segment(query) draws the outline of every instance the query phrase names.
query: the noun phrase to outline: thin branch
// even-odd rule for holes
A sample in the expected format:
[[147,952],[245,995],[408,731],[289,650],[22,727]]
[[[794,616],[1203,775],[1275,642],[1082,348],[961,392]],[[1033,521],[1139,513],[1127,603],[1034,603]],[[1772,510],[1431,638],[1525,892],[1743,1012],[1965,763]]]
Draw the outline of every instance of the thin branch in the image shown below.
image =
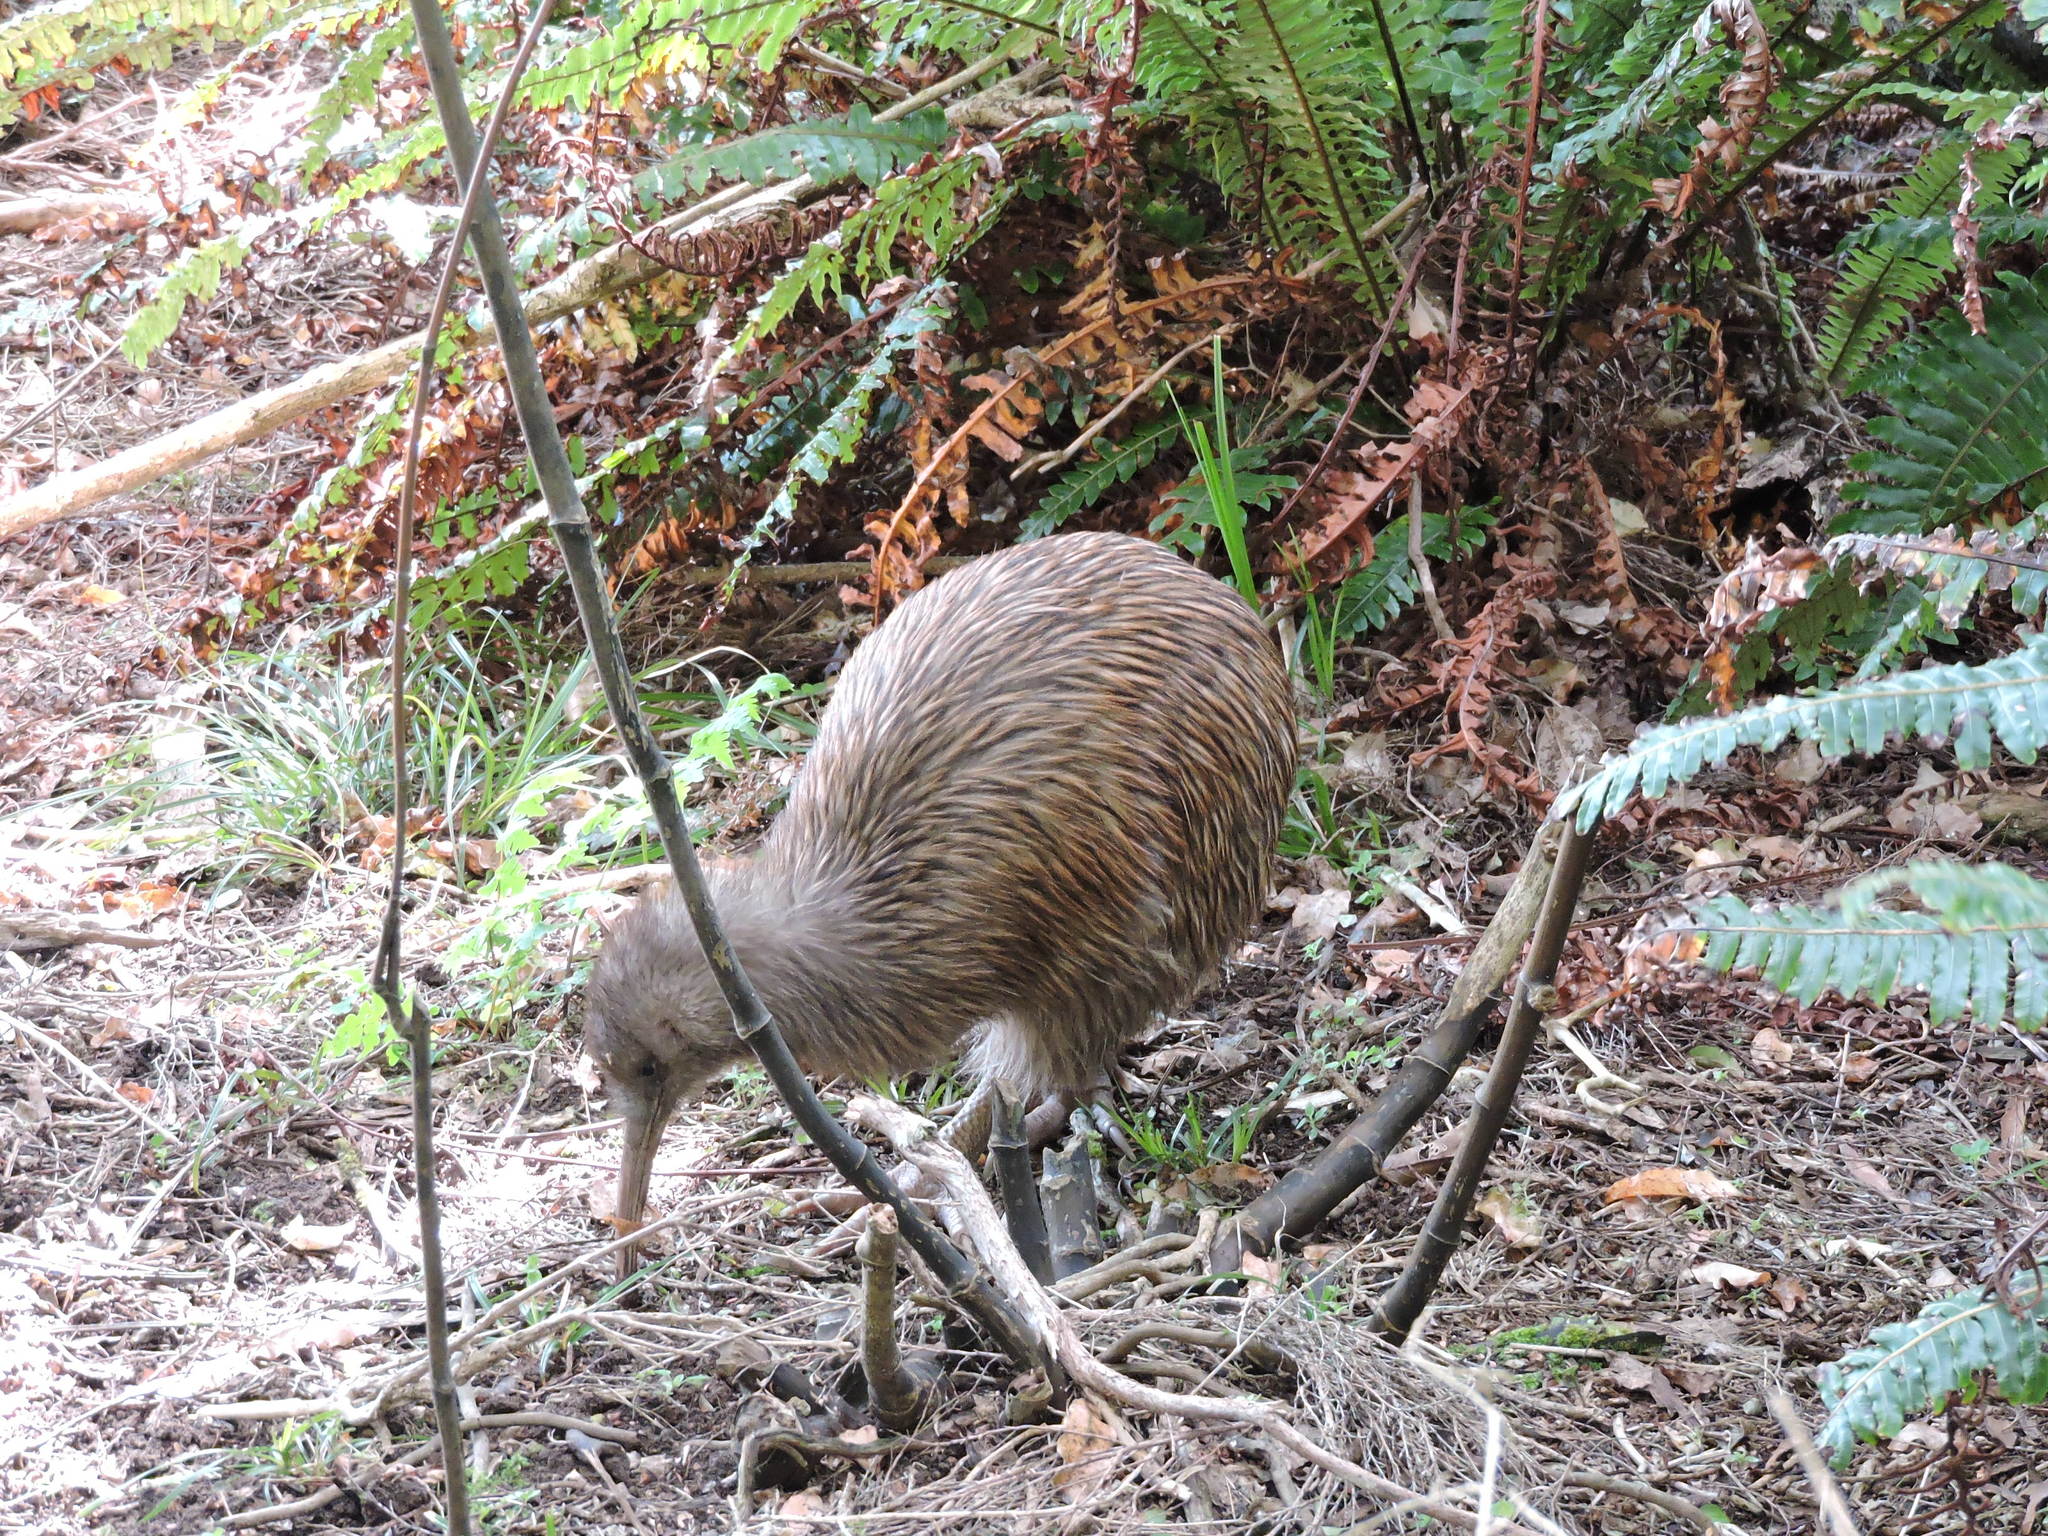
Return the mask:
[[1538,833],[1509,892],[1467,959],[1431,1035],[1405,1058],[1371,1108],[1310,1164],[1294,1170],[1237,1215],[1218,1242],[1210,1267],[1217,1276],[1239,1271],[1244,1253],[1267,1254],[1281,1237],[1298,1237],[1315,1228],[1343,1200],[1382,1170],[1385,1158],[1447,1088],[1513,971],[1537,922],[1550,880],[1558,831],[1549,824]]
[[1555,974],[1587,870],[1593,834],[1572,825],[1564,833],[1517,992],[1490,1070],[1464,1128],[1464,1138],[1404,1270],[1377,1307],[1371,1326],[1401,1341],[1407,1338],[1459,1243],[1490,1154],[1512,1111],[1514,1097],[1546,1016],[1556,1011]]
[[[415,1187],[432,1403],[443,1454],[447,1530],[454,1536],[468,1536],[471,1526],[461,1413],[452,1363],[434,1145],[433,1032],[422,1002],[407,1008],[402,967],[403,904],[410,797],[407,751],[408,697],[406,673],[412,542],[415,522],[420,445],[435,374],[435,345],[460,268],[463,234],[473,228],[497,138],[553,6],[553,0],[539,0],[483,134],[464,171],[465,191],[454,234],[443,262],[420,354],[395,534],[394,581],[389,659],[394,839],[390,857],[390,884],[373,971],[373,989],[384,1003],[395,1032],[406,1040],[409,1054]],[[438,27],[445,55],[435,83],[438,91],[445,76],[456,101],[463,99],[442,14],[433,0],[413,0],[422,49],[432,54],[428,36]]]
[[1858,1529],[1842,1492],[1789,1396],[1781,1390],[1773,1390],[1769,1398],[1769,1405],[1814,1493],[1821,1517],[1830,1536],[1859,1536]]
[[[643,784],[676,886],[733,1019],[736,1033],[754,1052],[798,1123],[848,1181],[871,1199],[894,1208],[904,1235],[955,1303],[974,1316],[1018,1365],[1040,1364],[1040,1347],[1019,1317],[893,1183],[874,1154],[835,1120],[816,1095],[740,964],[711,900],[676,791],[672,766],[649,728],[633,687],[591,525],[548,397],[496,205],[488,198],[479,200],[471,241],[502,350],[507,383],[607,703],[626,756]],[[474,129],[469,121],[444,17],[431,0],[411,0],[437,106],[458,171],[467,179],[476,164]],[[948,90],[968,75],[964,72],[876,116],[906,115],[942,86]],[[786,196],[809,178],[798,178],[782,190]],[[973,68],[979,73],[995,66],[985,60]]]

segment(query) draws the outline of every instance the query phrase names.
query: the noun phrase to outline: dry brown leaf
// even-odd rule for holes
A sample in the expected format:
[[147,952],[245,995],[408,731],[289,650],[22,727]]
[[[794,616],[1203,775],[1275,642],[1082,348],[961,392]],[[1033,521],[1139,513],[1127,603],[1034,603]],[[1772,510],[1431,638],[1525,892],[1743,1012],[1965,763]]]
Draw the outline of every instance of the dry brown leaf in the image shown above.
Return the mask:
[[1754,1065],[1767,1070],[1784,1070],[1790,1068],[1797,1054],[1795,1045],[1774,1028],[1764,1027],[1757,1031],[1750,1044],[1749,1055]]
[[83,607],[112,607],[128,601],[126,594],[114,589],[94,584],[86,584],[73,591],[72,600],[75,605]]
[[124,1098],[140,1106],[147,1106],[154,1102],[155,1092],[147,1085],[133,1081],[117,1084],[117,1091]]
[[1255,1195],[1273,1184],[1273,1175],[1266,1170],[1245,1163],[1221,1163],[1194,1170],[1188,1175],[1192,1182],[1215,1193],[1231,1196]]
[[1846,1170],[1857,1182],[1878,1195],[1902,1207],[1911,1204],[1890,1185],[1884,1173],[1866,1159],[1850,1156],[1845,1159],[1844,1165]]
[[1780,1272],[1770,1279],[1765,1288],[1779,1308],[1788,1315],[1797,1312],[1807,1299],[1807,1290],[1795,1277]]
[[1603,1198],[1608,1205],[1627,1200],[1682,1199],[1704,1204],[1719,1200],[1739,1198],[1740,1190],[1730,1182],[1702,1169],[1671,1167],[1660,1167],[1642,1171],[1615,1182],[1604,1191]]
[[1277,1293],[1281,1272],[1280,1263],[1274,1259],[1246,1253],[1239,1259],[1239,1268],[1248,1277],[1247,1292],[1251,1296],[1272,1295]]
[[1542,1226],[1537,1213],[1517,1203],[1508,1192],[1497,1187],[1487,1191],[1476,1204],[1478,1212],[1492,1222],[1497,1233],[1511,1249],[1531,1250],[1541,1246],[1543,1239]]
[[352,1230],[351,1223],[323,1224],[308,1223],[301,1217],[293,1216],[277,1234],[287,1246],[301,1253],[315,1253],[330,1252],[340,1247],[348,1238]]
[[1052,1483],[1072,1504],[1084,1504],[1111,1472],[1122,1426],[1088,1399],[1078,1397],[1067,1406],[1054,1447],[1062,1465],[1053,1472]]
[[1725,1261],[1709,1261],[1695,1266],[1688,1271],[1689,1278],[1695,1282],[1721,1291],[1736,1293],[1767,1284],[1773,1279],[1771,1272],[1759,1270]]

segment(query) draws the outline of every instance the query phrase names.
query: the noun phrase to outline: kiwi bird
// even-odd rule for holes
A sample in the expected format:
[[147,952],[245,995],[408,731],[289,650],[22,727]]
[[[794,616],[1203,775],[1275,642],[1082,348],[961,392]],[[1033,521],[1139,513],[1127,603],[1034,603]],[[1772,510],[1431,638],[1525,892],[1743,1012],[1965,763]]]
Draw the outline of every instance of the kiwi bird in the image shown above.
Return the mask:
[[[1124,535],[1076,532],[1012,547],[957,568],[911,595],[856,649],[839,678],[785,807],[751,856],[710,866],[706,875],[735,952],[798,1059],[812,1075],[863,1078],[927,1069],[962,1047],[970,1074],[1014,1103],[1097,1084],[1131,1035],[1197,993],[1259,912],[1297,755],[1290,683],[1275,643],[1236,592],[1158,545]],[[673,1112],[725,1067],[747,1057],[679,896],[666,890],[630,908],[607,936],[587,988],[586,1043],[625,1122],[615,1217],[626,1231],[642,1220],[656,1147]]]

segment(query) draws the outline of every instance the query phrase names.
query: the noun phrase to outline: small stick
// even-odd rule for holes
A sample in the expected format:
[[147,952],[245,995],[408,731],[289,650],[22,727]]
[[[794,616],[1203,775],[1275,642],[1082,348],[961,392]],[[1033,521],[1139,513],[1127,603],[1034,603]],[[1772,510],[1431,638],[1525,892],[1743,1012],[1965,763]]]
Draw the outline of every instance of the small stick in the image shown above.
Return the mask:
[[863,1268],[862,1364],[868,1383],[869,1401],[883,1427],[902,1433],[916,1429],[931,1408],[935,1384],[928,1375],[922,1378],[907,1367],[898,1347],[895,1302],[898,1226],[894,1211],[882,1204],[868,1207],[868,1222],[856,1249]]
[[1495,1058],[1464,1128],[1464,1138],[1405,1268],[1376,1309],[1370,1326],[1400,1341],[1407,1338],[1459,1242],[1490,1155],[1512,1111],[1515,1093],[1541,1031],[1541,1020],[1557,1010],[1556,970],[1586,872],[1593,835],[1573,824],[1564,833],[1515,999],[1509,1010]]
[[1245,1207],[1226,1229],[1209,1265],[1212,1274],[1225,1275],[1240,1271],[1244,1254],[1266,1255],[1281,1237],[1297,1237],[1313,1229],[1347,1197],[1381,1172],[1386,1157],[1448,1087],[1460,1063],[1470,1051],[1537,922],[1549,882],[1558,832],[1553,824],[1538,833],[1509,892],[1472,951],[1451,992],[1435,1031],[1401,1062],[1371,1110],[1354,1121],[1329,1148]]
[[1774,1390],[1769,1396],[1769,1405],[1783,1432],[1797,1461],[1812,1487],[1820,1513],[1831,1536],[1859,1536],[1858,1528],[1839,1486],[1799,1415],[1795,1404],[1783,1390]]
[[1457,638],[1445,615],[1437,594],[1424,543],[1424,515],[1421,473],[1419,465],[1410,480],[1407,544],[1411,564],[1424,605],[1439,641],[1448,643]]

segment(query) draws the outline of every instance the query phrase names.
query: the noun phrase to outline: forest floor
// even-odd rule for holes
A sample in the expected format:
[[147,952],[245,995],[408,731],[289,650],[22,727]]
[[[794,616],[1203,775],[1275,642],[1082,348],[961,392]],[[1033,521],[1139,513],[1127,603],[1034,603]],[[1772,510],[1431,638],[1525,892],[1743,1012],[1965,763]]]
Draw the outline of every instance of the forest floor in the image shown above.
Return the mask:
[[[268,1507],[278,1530],[405,1526],[434,1493],[396,1454],[425,1424],[416,1396],[360,1427],[313,1411],[421,1359],[403,1077],[380,1057],[349,1071],[315,1059],[374,940],[383,879],[340,859],[297,888],[184,886],[144,832],[119,849],[81,840],[80,776],[162,713],[148,659],[199,583],[174,565],[176,513],[148,505],[10,547],[0,644],[9,765],[6,897],[16,906],[90,912],[150,946],[95,942],[9,955],[0,1095],[11,1118],[0,1220],[0,1524],[13,1531],[203,1530]],[[1490,1175],[1484,1224],[1455,1260],[1409,1360],[1372,1358],[1357,1330],[1378,1288],[1404,1258],[1478,1077],[1469,1069],[1410,1141],[1392,1182],[1368,1187],[1250,1308],[1311,1369],[1276,1390],[1371,1468],[1417,1487],[1454,1487],[1479,1474],[1488,1425],[1433,1369],[1486,1382],[1508,1438],[1501,1486],[1570,1530],[1691,1529],[1685,1506],[1757,1533],[1813,1530],[1812,1494],[1766,1404],[1782,1388],[1812,1414],[1810,1370],[1979,1270],[2039,1201],[2039,1110],[2048,1071],[2036,1042],[2003,1032],[1931,1031],[1915,1008],[1809,1007],[1666,976],[1600,1009],[1583,1042],[1632,1089],[1598,1084],[1563,1050],[1541,1058]],[[731,1523],[737,1422],[761,1410],[733,1377],[756,1346],[824,1381],[842,1366],[854,1260],[814,1251],[835,1223],[791,1208],[835,1182],[817,1157],[791,1151],[779,1106],[753,1072],[671,1131],[655,1201],[680,1220],[667,1266],[631,1307],[579,1272],[500,1326],[530,1328],[474,1378],[476,1410],[608,1423],[625,1439],[513,1420],[477,1438],[475,1472],[487,1530],[631,1529],[707,1530]],[[1427,1024],[1470,942],[1415,922],[1307,937],[1277,908],[1193,1017],[1169,1022],[1129,1052],[1122,1113],[1158,1138],[1108,1157],[1127,1237],[1236,1205],[1332,1133]],[[1093,1459],[1055,1425],[1006,1426],[997,1374],[879,1460],[833,1461],[756,1501],[789,1529],[1065,1529],[1089,1507],[1107,1528],[1341,1530],[1346,1500],[1248,1437],[1155,1422]],[[499,1039],[451,1034],[441,1079],[444,1234],[466,1315],[598,1245],[617,1142],[559,1003]],[[1590,1003],[1619,981],[1618,941],[1661,901],[1759,871],[1790,891],[1919,847],[1909,760],[1825,796],[1798,773],[1707,788],[1628,844],[1604,843],[1563,976],[1569,1002]],[[2040,1417],[1992,1409],[1974,1422],[1982,1530],[2026,1530],[2047,1490]],[[1871,1529],[1956,1530],[1939,1426],[1910,1426],[1887,1459],[1922,1472],[1850,1484]],[[1387,843],[1429,846],[1411,881],[1458,883],[1517,852],[1468,848],[1436,804],[1389,799]],[[1221,1304],[1175,1294],[1183,1252],[1079,1312],[1091,1338],[1164,1315],[1198,1320]],[[459,890],[426,891],[409,917],[411,954],[430,962],[472,917]],[[1705,1200],[1609,1198],[1614,1186],[1666,1168],[1711,1173],[1726,1189]],[[1767,790],[1781,823],[1744,829],[1718,796]],[[559,973],[591,937],[567,921],[546,942]],[[282,1506],[337,1485],[343,1497],[295,1518]],[[1295,866],[1278,882],[1297,897],[1321,871]],[[77,604],[89,587],[127,593],[119,603]]]
[[[1086,1337],[1107,1347],[1138,1323],[1216,1321],[1282,1343],[1295,1374],[1268,1378],[1156,1331],[1125,1363],[1168,1384],[1217,1378],[1291,1403],[1305,1429],[1382,1476],[1427,1492],[1489,1484],[1526,1530],[1813,1532],[1816,1497],[1769,1405],[1780,1390],[1816,1419],[1812,1369],[1985,1270],[2040,1214],[2048,1050],[2009,1029],[1931,1029],[1919,1004],[1806,1006],[1671,973],[1624,975],[1623,941],[1672,900],[1734,886],[1798,897],[1927,848],[1979,849],[1984,830],[1903,752],[1821,780],[1799,756],[1703,779],[1604,840],[1559,981],[1608,1083],[1563,1047],[1540,1054],[1491,1169],[1478,1223],[1406,1355],[1376,1354],[1361,1324],[1413,1241],[1491,1048],[1462,1072],[1390,1169],[1241,1305],[1189,1293],[1215,1221],[1329,1139],[1423,1033],[1534,828],[1529,813],[1492,804],[1475,773],[1406,771],[1412,741],[1341,705],[1309,721],[1324,768],[1380,819],[1359,884],[1320,858],[1276,868],[1277,903],[1211,995],[1131,1048],[1103,1179],[1123,1238],[1190,1236],[1073,1310]],[[406,1453],[426,1433],[406,1083],[390,1059],[330,1049],[363,1005],[385,879],[338,833],[292,880],[228,878],[138,823],[108,836],[94,795],[136,753],[177,765],[206,685],[186,636],[232,589],[226,569],[269,541],[304,444],[281,438],[164,488],[0,544],[0,911],[83,914],[110,933],[0,954],[0,1529],[21,1532],[430,1529],[436,1473]],[[655,1188],[669,1260],[629,1303],[577,1269],[487,1323],[497,1344],[474,1374],[473,1476],[485,1531],[670,1532],[734,1528],[739,1432],[776,1422],[749,1373],[766,1359],[829,1383],[843,1366],[858,1268],[805,1197],[836,1187],[754,1071],[671,1129]],[[1008,1422],[1004,1374],[963,1355],[937,1420],[884,1453],[760,1467],[748,1528],[819,1532],[1364,1531],[1365,1505],[1254,1435],[1161,1418],[1089,1425]],[[618,1136],[580,1051],[572,977],[613,894],[588,891],[553,918],[521,976],[534,998],[489,1030],[448,1026],[439,1081],[443,1232],[464,1324],[601,1245]],[[1844,1484],[1865,1530],[2031,1531],[2048,1494],[2048,1418],[1992,1405],[1906,1429]],[[115,361],[36,430],[72,459],[101,457],[200,411],[225,381],[165,363],[144,376]],[[436,1018],[463,1020],[467,978],[441,962],[482,916],[463,881],[419,879],[406,943]],[[758,658],[810,681],[846,629],[830,597],[769,603],[782,634]],[[280,320],[236,356],[240,388],[338,354]],[[0,349],[0,420],[42,409],[60,383],[35,345]],[[1587,722],[1613,746],[1636,724],[1606,650],[1586,644]],[[92,249],[7,238],[17,290],[77,271]],[[782,779],[775,765],[720,779],[710,806],[746,824]],[[325,659],[310,623],[265,637],[275,655]]]

